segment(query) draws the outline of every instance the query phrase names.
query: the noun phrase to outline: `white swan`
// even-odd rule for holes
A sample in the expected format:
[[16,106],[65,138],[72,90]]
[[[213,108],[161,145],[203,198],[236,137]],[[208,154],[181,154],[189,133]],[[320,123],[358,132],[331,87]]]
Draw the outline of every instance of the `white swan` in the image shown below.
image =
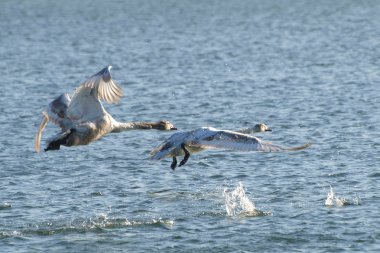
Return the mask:
[[282,151],[291,151],[300,150],[309,147],[311,144],[306,144],[302,146],[294,147],[284,147],[268,142],[263,141],[256,137],[247,134],[245,133],[270,131],[265,124],[257,124],[254,128],[237,131],[220,130],[209,127],[203,127],[191,131],[175,133],[151,152],[151,159],[155,160],[159,160],[165,157],[172,157],[173,161],[170,167],[174,170],[177,165],[177,156],[184,156],[184,159],[180,162],[179,166],[185,165],[190,156],[190,154],[209,149],[222,149],[242,151],[263,151],[267,152]]
[[136,122],[122,123],[115,120],[103,107],[100,100],[103,100],[109,103],[118,103],[123,93],[121,88],[113,81],[110,71],[112,66],[108,66],[82,83],[75,91],[72,97],[66,93],[61,95],[49,104],[47,110],[43,112],[43,117],[36,136],[35,143],[35,150],[39,153],[42,133],[49,120],[60,127],[62,131],[48,140],[48,144],[45,151],[52,150],[58,150],[60,145],[67,146],[86,145],[93,141],[97,140],[110,132],[119,132],[128,130],[141,129],[175,130],[176,128],[169,121],[149,122]]

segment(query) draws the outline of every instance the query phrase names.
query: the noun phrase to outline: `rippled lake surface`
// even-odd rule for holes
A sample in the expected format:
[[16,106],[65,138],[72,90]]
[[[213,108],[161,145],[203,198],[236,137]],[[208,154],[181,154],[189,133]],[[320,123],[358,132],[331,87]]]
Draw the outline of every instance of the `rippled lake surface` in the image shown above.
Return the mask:
[[[2,0],[0,4],[0,113],[0,252],[328,252],[380,252],[380,136],[379,132],[380,112],[380,2],[376,1],[138,1],[92,1]],[[186,166],[170,171],[170,158],[157,162],[148,160],[149,152],[172,133],[155,131],[133,131],[109,135],[87,146],[62,149],[56,152],[34,153],[34,139],[44,107],[55,97],[64,92],[71,92],[85,79],[109,64],[113,66],[113,78],[124,88],[125,96],[119,105],[104,105],[117,120],[142,121],[171,120],[180,130],[190,130],[204,125],[225,129],[239,129],[264,121],[274,131],[257,135],[263,139],[284,145],[300,145],[310,140],[312,146],[306,150],[288,153],[244,153],[224,151],[209,151],[193,155]],[[43,141],[59,130],[51,123],[43,134]]]

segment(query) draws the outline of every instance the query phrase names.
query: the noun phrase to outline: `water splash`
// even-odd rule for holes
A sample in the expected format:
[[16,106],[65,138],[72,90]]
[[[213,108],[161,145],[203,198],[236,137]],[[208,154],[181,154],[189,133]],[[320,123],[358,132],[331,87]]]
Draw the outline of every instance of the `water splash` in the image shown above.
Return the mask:
[[328,206],[333,206],[334,204],[334,192],[332,187],[330,185],[330,192],[328,192],[327,197],[325,201],[325,205]]
[[13,206],[9,203],[5,202],[4,203],[0,203],[0,210],[5,209],[13,208],[11,207]]
[[161,226],[168,229],[172,228],[174,224],[174,221],[169,219],[164,219],[160,217],[158,218],[153,218],[150,220],[130,220],[126,218],[109,218],[107,213],[101,213],[94,218],[86,219],[80,222],[77,221],[76,223],[79,223],[83,229],[93,229],[98,228],[103,229],[103,228],[107,229],[124,227],[129,226]]
[[349,205],[360,205],[360,201],[359,197],[355,197],[351,200],[347,199],[343,197],[338,197],[334,191],[332,186],[330,186],[330,190],[327,194],[327,197],[325,201],[325,205],[329,207],[333,207],[334,205],[338,207],[341,207]]
[[239,184],[234,190],[230,191],[226,188],[224,190],[223,195],[225,199],[225,208],[228,216],[262,216],[271,215],[271,212],[264,212],[257,209],[256,208],[254,202],[249,199],[246,195],[243,184],[240,181]]
[[115,229],[127,227],[142,227],[146,226],[161,227],[165,229],[172,229],[174,225],[174,220],[170,219],[157,218],[153,218],[141,220],[136,219],[130,220],[126,218],[109,218],[107,214],[102,213],[94,217],[82,219],[80,218],[71,221],[63,220],[55,220],[43,222],[35,224],[29,224],[18,230],[12,230],[4,231],[0,230],[0,241],[2,238],[15,237],[27,237],[36,235],[43,236],[49,236],[59,234],[80,233],[97,232],[105,230]]

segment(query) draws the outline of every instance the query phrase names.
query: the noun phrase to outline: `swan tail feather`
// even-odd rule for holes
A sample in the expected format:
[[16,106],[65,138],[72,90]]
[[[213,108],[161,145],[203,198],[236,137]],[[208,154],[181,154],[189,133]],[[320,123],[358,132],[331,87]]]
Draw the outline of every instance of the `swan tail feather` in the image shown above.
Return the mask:
[[170,151],[166,150],[155,150],[151,152],[150,157],[151,160],[159,160],[165,157]]
[[169,142],[167,142],[159,146],[153,150],[151,151],[150,155],[150,159],[153,160],[159,160],[167,156],[170,156],[170,153],[176,148]]

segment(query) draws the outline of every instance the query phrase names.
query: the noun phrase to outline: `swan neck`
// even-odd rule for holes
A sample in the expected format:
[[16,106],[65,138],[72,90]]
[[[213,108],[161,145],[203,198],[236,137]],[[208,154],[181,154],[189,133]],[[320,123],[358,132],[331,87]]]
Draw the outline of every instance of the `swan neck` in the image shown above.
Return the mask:
[[238,132],[244,134],[251,134],[261,132],[261,131],[256,128],[244,128],[246,129],[241,129],[236,132]]
[[114,121],[114,125],[112,133],[113,132],[119,132],[132,130],[139,129],[160,129],[160,125],[159,123],[151,122],[122,122]]
[[114,121],[113,124],[113,128],[112,132],[119,132],[131,130],[133,129],[133,125],[130,123]]

